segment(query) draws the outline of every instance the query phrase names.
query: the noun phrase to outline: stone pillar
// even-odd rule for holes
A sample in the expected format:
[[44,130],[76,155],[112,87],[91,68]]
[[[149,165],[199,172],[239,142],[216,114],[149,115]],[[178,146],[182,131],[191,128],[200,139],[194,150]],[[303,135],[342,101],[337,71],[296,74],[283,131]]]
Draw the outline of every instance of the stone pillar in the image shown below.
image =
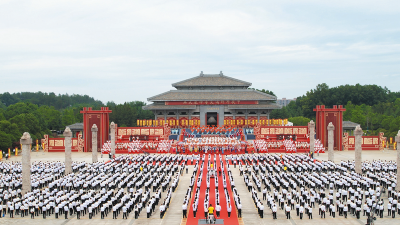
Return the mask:
[[362,159],[362,147],[361,149],[362,141],[362,137],[363,131],[359,125],[355,128],[354,132],[355,138],[355,172],[359,174],[363,173],[362,172],[362,165],[361,167]]
[[27,132],[25,132],[22,137],[21,136],[20,142],[22,146],[22,189],[21,191],[22,195],[26,194],[26,193],[31,191],[31,173],[30,168],[31,170],[31,164],[30,145],[32,144],[32,140],[30,134]]
[[311,151],[314,155],[315,147],[315,138],[314,140],[315,132],[315,124],[312,119],[309,124],[310,140],[310,153]]
[[97,138],[98,129],[96,124],[93,124],[92,129],[91,127],[92,135],[92,162],[94,163],[98,161],[97,151],[98,149],[97,142],[98,136]]
[[334,132],[333,132],[335,127],[334,126],[332,123],[333,122],[330,122],[327,128],[328,132],[328,160],[334,162]]
[[71,143],[72,137],[72,133],[69,127],[67,127],[64,132],[63,134],[65,138],[65,143],[64,141],[65,147],[65,173],[66,175],[72,173],[72,163],[71,152],[71,148],[72,144]]
[[110,125],[111,139],[111,154],[114,155],[115,155],[115,123],[113,122],[112,121]]
[[399,184],[400,180],[400,145],[399,147],[400,143],[400,131],[399,129],[397,136],[395,138],[397,149],[397,180],[398,182],[396,186],[396,191],[399,192],[400,190],[400,182]]

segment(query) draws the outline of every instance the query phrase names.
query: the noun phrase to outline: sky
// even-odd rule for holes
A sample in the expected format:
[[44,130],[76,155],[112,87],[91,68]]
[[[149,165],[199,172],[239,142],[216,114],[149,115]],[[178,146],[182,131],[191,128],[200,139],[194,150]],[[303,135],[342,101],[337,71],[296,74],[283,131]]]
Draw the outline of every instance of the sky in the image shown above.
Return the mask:
[[170,84],[199,75],[202,70],[206,74],[218,74],[221,70],[225,75],[253,83],[252,88],[272,90],[279,98],[293,98],[303,95],[323,82],[332,87],[348,84],[374,84],[387,87],[392,91],[400,91],[400,1],[339,0],[333,1],[316,0],[276,1],[205,1],[151,1],[55,0],[38,0],[32,1],[0,0],[0,92],[53,92],[57,94],[86,94],[104,102],[112,101],[119,103],[139,100],[147,102],[147,98],[174,89]]

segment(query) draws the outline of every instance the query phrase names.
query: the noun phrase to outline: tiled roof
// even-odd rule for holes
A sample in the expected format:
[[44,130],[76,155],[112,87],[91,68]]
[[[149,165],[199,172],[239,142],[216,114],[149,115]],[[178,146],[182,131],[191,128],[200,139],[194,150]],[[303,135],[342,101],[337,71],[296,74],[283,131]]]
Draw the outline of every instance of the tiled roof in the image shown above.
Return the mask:
[[162,110],[179,109],[196,109],[196,105],[161,105],[151,104],[149,105],[143,106],[142,109],[147,110]]
[[283,107],[279,105],[274,103],[270,103],[272,104],[267,104],[249,105],[230,105],[229,104],[228,109],[279,109]]
[[83,130],[83,123],[76,123],[74,124],[69,125],[66,127],[68,127],[72,130]]
[[343,128],[346,129],[355,129],[357,125],[361,125],[360,124],[349,121],[343,121],[342,124]]
[[276,100],[276,97],[274,96],[250,89],[241,89],[239,90],[172,90],[149,98],[148,97],[148,101],[200,101],[231,100]]
[[172,84],[173,87],[182,87],[209,86],[243,86],[248,87],[252,85],[251,83],[240,80],[220,74],[210,75],[199,74],[201,75],[191,78],[175,83]]

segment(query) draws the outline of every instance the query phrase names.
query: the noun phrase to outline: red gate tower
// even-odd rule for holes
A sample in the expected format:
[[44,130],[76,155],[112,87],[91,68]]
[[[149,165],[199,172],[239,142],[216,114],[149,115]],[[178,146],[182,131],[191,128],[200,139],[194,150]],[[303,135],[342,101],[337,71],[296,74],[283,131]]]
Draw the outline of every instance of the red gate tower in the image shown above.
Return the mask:
[[326,148],[328,145],[328,135],[327,126],[331,121],[335,128],[334,133],[334,149],[341,151],[342,149],[342,143],[343,127],[342,122],[343,124],[343,112],[347,110],[341,105],[334,105],[332,109],[325,108],[325,105],[317,105],[315,109],[312,110],[316,112],[316,138],[321,140],[321,142]]
[[83,114],[83,119],[84,129],[83,133],[84,141],[84,152],[92,152],[92,134],[91,129],[94,123],[98,128],[97,152],[100,152],[102,145],[108,140],[109,136],[109,115],[112,111],[107,107],[101,107],[101,110],[94,110],[90,107],[84,107],[82,111],[79,112]]

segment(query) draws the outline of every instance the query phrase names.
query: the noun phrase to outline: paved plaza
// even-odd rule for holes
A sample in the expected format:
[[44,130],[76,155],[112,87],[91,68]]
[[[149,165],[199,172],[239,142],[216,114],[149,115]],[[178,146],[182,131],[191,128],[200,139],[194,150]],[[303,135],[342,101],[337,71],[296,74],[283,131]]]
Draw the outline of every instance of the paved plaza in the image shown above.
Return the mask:
[[[44,220],[40,215],[32,220],[30,216],[22,218],[17,214],[14,219],[10,219],[8,214],[4,217],[0,219],[0,224],[38,224],[42,225],[49,224],[53,225],[60,224],[77,224],[81,225],[90,224],[151,224],[158,225],[181,224],[182,220],[182,211],[181,207],[186,191],[189,186],[190,178],[194,166],[189,165],[189,174],[185,173],[181,176],[177,190],[173,192],[170,206],[163,219],[159,219],[159,210],[157,206],[155,211],[150,218],[146,218],[146,213],[141,213],[138,219],[134,219],[134,213],[129,214],[128,220],[122,220],[122,215],[119,216],[117,220],[113,220],[111,215],[104,219],[100,219],[100,214],[89,221],[88,215],[81,217],[81,220],[77,220],[75,215],[66,219],[55,219],[53,215]],[[359,220],[354,217],[349,215],[347,219],[338,216],[332,219],[327,212],[326,220],[318,218],[318,210],[316,209],[313,214],[314,219],[309,220],[307,216],[301,220],[292,211],[292,219],[287,220],[282,210],[278,210],[278,219],[273,221],[271,212],[267,206],[262,220],[257,213],[257,209],[252,200],[251,193],[247,191],[247,188],[243,180],[243,177],[239,176],[239,167],[234,168],[231,165],[232,175],[235,181],[236,187],[242,199],[242,220],[239,220],[239,224],[251,225],[262,224],[286,224],[290,225],[299,224],[354,224],[358,225],[366,223],[366,217],[362,216]],[[385,160],[396,160],[396,151],[389,150],[383,151],[363,151],[362,157],[363,161],[368,160],[370,161],[378,159]],[[31,157],[31,162],[38,161],[64,161],[65,157],[64,153],[54,153],[32,152]],[[355,155],[354,151],[345,151],[341,152],[335,152],[335,163],[339,163],[342,160],[353,160]],[[387,216],[385,207],[384,218],[378,218],[374,224],[400,224],[400,217],[393,219]],[[82,161],[91,162],[93,154],[89,153],[72,153],[72,161]],[[317,159],[323,160],[327,160],[329,154],[325,153],[316,156]],[[101,158],[99,155],[99,162],[108,162],[109,158],[105,155]],[[21,156],[12,157],[7,161],[21,161]],[[387,203],[387,197],[385,194],[382,199]],[[257,195],[262,196],[261,191]],[[264,201],[265,206],[268,203]]]

